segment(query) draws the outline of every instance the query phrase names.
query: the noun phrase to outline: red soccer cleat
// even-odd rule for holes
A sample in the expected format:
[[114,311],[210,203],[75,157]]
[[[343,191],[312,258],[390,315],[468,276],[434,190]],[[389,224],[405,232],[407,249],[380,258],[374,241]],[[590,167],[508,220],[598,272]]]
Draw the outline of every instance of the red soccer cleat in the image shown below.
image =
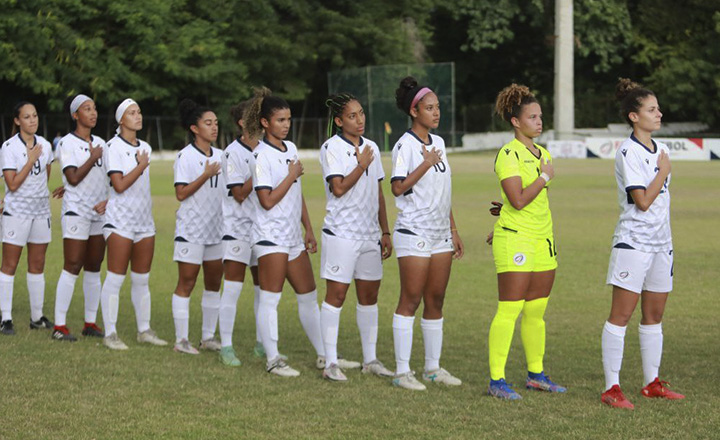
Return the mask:
[[634,410],[634,406],[624,395],[619,386],[616,384],[602,394],[601,399],[602,402],[612,407],[619,408]]
[[667,388],[668,382],[660,380],[659,378],[654,378],[656,379],[642,389],[641,393],[644,397],[651,398],[664,398],[670,400],[680,400],[685,398],[685,396],[681,394],[672,391]]

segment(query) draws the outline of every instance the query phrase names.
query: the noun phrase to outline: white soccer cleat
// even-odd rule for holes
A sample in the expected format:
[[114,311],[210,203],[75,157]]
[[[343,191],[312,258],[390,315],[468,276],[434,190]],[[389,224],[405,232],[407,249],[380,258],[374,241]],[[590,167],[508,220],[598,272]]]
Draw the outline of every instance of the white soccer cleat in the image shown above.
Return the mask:
[[154,330],[150,329],[145,331],[137,333],[137,342],[142,343],[148,343],[152,345],[159,346],[164,346],[168,345],[168,342],[158,337]]
[[366,364],[363,364],[362,368],[361,373],[366,374],[373,374],[382,377],[393,377],[394,373],[385,367],[379,360],[376,359]]
[[215,351],[219,352],[222,348],[220,341],[213,337],[214,338],[206,339],[201,341],[199,347],[200,350]]
[[267,372],[273,374],[283,377],[296,377],[301,374],[296,370],[287,365],[284,360],[282,360],[279,356],[274,359],[267,362]]
[[[362,365],[361,363],[354,361],[350,361],[345,359],[338,355],[338,361],[337,365],[343,370],[350,369],[359,369]],[[325,356],[318,356],[316,363],[316,368],[322,370],[326,369],[326,360]]]
[[128,350],[129,347],[119,339],[117,333],[113,333],[103,338],[103,344],[110,349],[115,350]]
[[414,372],[408,371],[407,373],[403,373],[398,375],[395,375],[392,381],[393,385],[398,387],[416,391],[425,391],[427,388],[414,377]]
[[199,351],[193,347],[187,339],[183,339],[176,343],[174,347],[174,351],[181,353],[189,354],[194,355],[198,355]]
[[424,372],[422,376],[424,381],[429,382],[440,384],[444,384],[450,386],[460,386],[462,383],[462,381],[456,377],[452,376],[449,372],[442,368],[432,371],[428,372]]
[[342,371],[340,367],[336,364],[331,364],[323,370],[322,377],[330,381],[343,382],[347,381],[347,378]]

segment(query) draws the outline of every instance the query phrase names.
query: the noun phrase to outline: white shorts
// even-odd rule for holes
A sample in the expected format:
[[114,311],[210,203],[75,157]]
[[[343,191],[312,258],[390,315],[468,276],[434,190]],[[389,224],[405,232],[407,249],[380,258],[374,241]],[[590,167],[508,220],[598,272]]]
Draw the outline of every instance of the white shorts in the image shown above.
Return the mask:
[[2,242],[24,247],[27,243],[38,244],[46,244],[51,242],[51,223],[50,218],[32,219],[23,219],[8,215],[2,215],[2,229],[3,233],[2,238]]
[[222,260],[224,247],[222,242],[220,243],[209,245],[197,244],[188,242],[176,241],[174,243],[174,248],[173,261],[199,265],[206,261]]
[[443,239],[430,239],[408,232],[400,232],[396,230],[393,235],[393,243],[397,258],[409,256],[414,256],[430,258],[431,255],[448,252],[453,252],[453,245],[451,237]]
[[299,257],[306,249],[303,243],[291,247],[272,244],[270,242],[262,241],[254,244],[252,247],[252,251],[256,259],[256,260],[266,255],[274,253],[284,253],[288,255],[288,261],[292,261]]
[[[252,245],[248,241],[233,239],[225,239],[223,242],[224,250],[223,261],[227,261],[227,260],[239,262],[246,265],[251,265],[253,258]],[[257,265],[256,260],[255,258],[255,265]]]
[[115,234],[127,239],[132,240],[133,243],[137,243],[143,239],[155,236],[155,232],[132,232],[115,228],[103,227],[103,235],[106,241],[107,241],[111,234]]
[[86,241],[90,236],[103,235],[103,221],[95,221],[76,215],[68,215],[66,214],[62,216],[61,221],[62,230],[64,239],[73,239]]
[[321,278],[347,284],[351,283],[353,279],[376,281],[383,277],[381,246],[377,240],[354,240],[342,238],[322,232],[321,259]]
[[650,253],[633,249],[613,248],[611,254],[607,278],[607,284],[616,286],[639,294],[644,291],[663,293],[672,291],[673,283],[673,251]]

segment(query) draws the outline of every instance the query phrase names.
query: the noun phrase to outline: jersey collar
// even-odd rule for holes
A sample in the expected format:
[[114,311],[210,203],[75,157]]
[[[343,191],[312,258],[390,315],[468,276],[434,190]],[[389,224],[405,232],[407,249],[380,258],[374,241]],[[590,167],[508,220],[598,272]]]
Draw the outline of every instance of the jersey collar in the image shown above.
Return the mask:
[[273,148],[283,153],[287,153],[288,149],[288,148],[284,141],[281,141],[283,146],[285,149],[284,151],[279,148],[271,143],[267,138],[268,137],[263,137],[263,142],[265,143],[272,148]]
[[140,146],[140,143],[138,139],[137,141],[137,145],[131,143],[123,137],[122,136],[118,134],[117,137],[119,138],[127,144],[131,146],[136,148]]
[[533,143],[533,144],[538,150],[539,155],[535,155],[528,147],[516,138],[513,138],[513,143],[515,143],[521,148],[525,150],[529,153],[534,157],[539,160],[542,158],[542,151],[537,144]]
[[[338,137],[349,144],[353,147],[355,147],[355,146],[350,140],[346,138],[341,134],[337,134]],[[363,145],[364,143],[364,139],[361,135],[359,138],[360,140],[358,146],[359,147]]]
[[655,149],[655,151],[651,151],[646,145],[641,142],[635,137],[634,133],[631,133],[630,138],[636,143],[641,146],[647,151],[651,154],[656,154],[658,149],[657,145],[653,139],[651,139],[652,144]]
[[[18,132],[16,135],[21,143],[25,146],[27,147],[27,145],[23,139],[20,133]],[[35,135],[33,135],[33,147],[37,145],[37,136]]]
[[428,135],[429,143],[427,144],[417,136],[418,135],[411,130],[413,129],[410,129],[406,131],[420,142],[423,146],[424,145],[428,146],[433,145],[432,135],[429,132]]
[[[73,131],[69,133],[74,136],[78,139],[84,142],[87,142],[87,140],[79,136]],[[92,143],[92,134],[90,134],[91,140]]]
[[204,152],[198,147],[197,146],[194,141],[192,142],[191,143],[192,147],[196,149],[198,152],[200,154],[206,157],[212,157],[213,154],[212,147],[211,145],[209,152],[209,155]]
[[248,145],[243,142],[240,137],[237,137],[236,139],[239,144],[251,153],[253,152],[253,149]]

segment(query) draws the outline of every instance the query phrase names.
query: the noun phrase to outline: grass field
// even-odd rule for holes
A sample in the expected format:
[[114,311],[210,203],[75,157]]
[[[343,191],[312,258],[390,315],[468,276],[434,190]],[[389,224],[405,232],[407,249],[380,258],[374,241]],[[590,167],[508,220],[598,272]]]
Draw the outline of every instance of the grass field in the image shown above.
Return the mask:
[[[180,355],[167,348],[140,346],[135,341],[135,322],[127,279],[121,295],[118,333],[131,346],[128,352],[110,352],[95,339],[70,344],[51,341],[49,333],[27,329],[29,313],[24,264],[17,270],[13,313],[18,334],[0,339],[0,438],[88,438],[532,438],[717,438],[720,425],[718,322],[720,307],[715,297],[720,282],[718,245],[720,241],[720,162],[674,162],[672,186],[675,253],[675,288],[665,314],[665,354],[660,374],[688,399],[678,402],[644,400],[639,394],[642,376],[637,334],[638,313],[629,326],[621,384],[637,408],[634,412],[611,410],[598,401],[604,384],[600,353],[600,332],[610,306],[609,288],[604,285],[612,234],[618,214],[612,161],[556,160],[556,179],[550,194],[560,266],[547,315],[546,372],[570,390],[565,396],[524,392],[522,402],[502,402],[487,397],[487,332],[496,307],[496,283],[490,247],[483,242],[495,219],[488,214],[489,201],[499,199],[498,185],[492,170],[492,154],[463,154],[449,157],[453,171],[455,217],[466,248],[466,257],[454,265],[445,305],[445,335],[442,365],[465,382],[455,389],[432,386],[424,394],[396,389],[387,381],[350,371],[348,384],[325,383],[314,368],[315,355],[299,323],[294,296],[287,286],[280,307],[280,349],[302,373],[298,379],[284,379],[264,373],[264,361],[251,357],[254,335],[251,288],[247,285],[241,297],[234,341],[243,366],[234,370],[221,365],[216,354]],[[174,337],[170,298],[178,275],[172,259],[175,202],[170,161],[152,164],[157,242],[150,284],[153,295],[153,326],[166,340]],[[387,260],[380,299],[379,359],[394,367],[391,321],[399,290],[396,259]],[[54,240],[49,249],[46,272],[46,316],[53,317],[55,286],[62,264],[59,202],[53,201]],[[304,193],[318,238],[324,214],[324,197],[318,163],[305,160]],[[350,295],[342,314],[339,348],[348,359],[362,359],[355,317],[355,301]],[[507,367],[508,381],[521,385],[526,375],[523,350],[517,330]],[[67,324],[78,336],[82,325],[83,298],[78,282]],[[191,340],[197,343],[201,333],[200,288],[196,288],[191,307]],[[418,321],[411,367],[420,372],[423,364],[423,345]],[[392,222],[396,213],[387,183],[385,190]],[[318,280],[319,298],[324,297],[324,285]],[[316,275],[320,256],[312,256]],[[60,181],[56,169],[50,186]]]

